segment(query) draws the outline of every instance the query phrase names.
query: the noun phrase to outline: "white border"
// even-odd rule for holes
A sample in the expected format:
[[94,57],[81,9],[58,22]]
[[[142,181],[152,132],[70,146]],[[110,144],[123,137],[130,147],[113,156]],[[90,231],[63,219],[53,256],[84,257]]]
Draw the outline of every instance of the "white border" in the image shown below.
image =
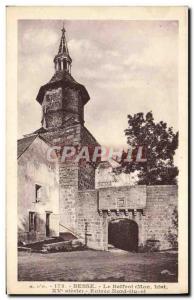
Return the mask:
[[[38,0],[30,1],[26,1],[14,0],[10,1],[0,0],[0,35],[1,39],[0,56],[0,79],[1,84],[0,95],[1,95],[0,108],[1,132],[0,130],[1,138],[0,157],[2,158],[0,179],[1,185],[1,196],[2,201],[0,213],[1,213],[1,224],[5,224],[5,160],[5,152],[4,148],[5,142],[5,6],[22,5],[72,5],[122,5],[172,5],[187,5],[193,9],[193,0],[188,1],[178,0],[174,1],[170,0],[156,1],[140,1],[131,0],[123,1],[124,0],[116,1],[112,0],[112,1],[103,0],[95,1],[81,1],[71,0],[61,1],[63,0],[47,1]],[[6,299],[5,290],[5,273],[3,270],[5,267],[5,247],[0,246],[0,261],[2,270],[0,280],[0,299]],[[1,233],[1,241],[5,241],[5,226],[1,226],[0,235]],[[192,186],[194,185],[193,178],[191,185]],[[191,86],[193,86],[193,80],[192,78]],[[193,38],[191,41],[193,45]],[[194,130],[191,131],[194,132]]]

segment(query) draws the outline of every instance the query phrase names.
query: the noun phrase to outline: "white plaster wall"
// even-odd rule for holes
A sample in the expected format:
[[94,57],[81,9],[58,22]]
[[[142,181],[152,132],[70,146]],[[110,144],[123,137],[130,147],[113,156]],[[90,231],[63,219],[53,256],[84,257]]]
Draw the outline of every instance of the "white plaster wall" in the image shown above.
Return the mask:
[[[43,234],[45,230],[46,212],[51,212],[50,219],[50,226],[52,234],[59,235],[59,193],[58,170],[58,164],[50,163],[47,159],[47,153],[49,146],[41,139],[38,136],[29,147],[20,157],[18,160],[18,191],[17,195],[18,211],[18,228],[19,232],[27,233],[29,230],[29,211],[37,212],[41,220],[41,224],[38,229]],[[42,186],[42,191],[40,201],[36,203],[35,190],[35,184],[38,184]]]

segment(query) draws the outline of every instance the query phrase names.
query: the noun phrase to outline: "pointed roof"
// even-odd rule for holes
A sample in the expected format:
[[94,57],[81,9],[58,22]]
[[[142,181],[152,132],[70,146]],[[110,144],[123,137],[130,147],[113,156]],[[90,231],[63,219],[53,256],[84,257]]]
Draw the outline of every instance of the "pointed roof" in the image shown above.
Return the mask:
[[61,29],[62,33],[61,39],[59,47],[58,54],[68,54],[69,56],[68,46],[67,48],[67,43],[65,35],[66,30],[65,29],[63,25],[62,31]]
[[48,83],[40,87],[36,100],[41,104],[42,104],[45,92],[49,89],[52,88],[64,87],[68,87],[72,89],[76,89],[79,90],[83,103],[86,104],[89,100],[90,98],[88,93],[86,89],[83,85],[78,83],[70,74],[65,71],[56,71],[52,78],[51,79]]
[[33,136],[25,137],[23,138],[18,140],[17,143],[18,141],[17,146],[17,158],[19,158],[26,150],[32,143],[35,139],[38,136],[36,135],[31,135]]
[[64,56],[68,58],[71,63],[72,61],[72,60],[69,54],[69,52],[66,38],[65,34],[66,30],[65,31],[64,24],[62,30],[61,28],[62,34],[59,46],[58,54],[55,56],[54,60],[55,62],[56,58],[61,57],[59,56]]
[[[18,160],[19,158],[30,146],[35,140],[37,138],[41,139],[44,143],[50,146],[51,146],[51,143],[50,143],[40,135],[38,134],[32,134],[28,136],[23,136],[25,137],[18,140],[17,141],[17,156]],[[37,131],[38,133],[38,130]]]

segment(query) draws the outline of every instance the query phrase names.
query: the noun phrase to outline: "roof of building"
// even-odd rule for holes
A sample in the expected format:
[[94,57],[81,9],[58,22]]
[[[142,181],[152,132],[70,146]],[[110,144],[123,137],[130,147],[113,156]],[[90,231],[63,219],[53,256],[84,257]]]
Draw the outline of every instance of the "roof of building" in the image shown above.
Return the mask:
[[50,143],[41,136],[38,134],[32,134],[28,136],[24,136],[24,138],[18,140],[17,143],[17,158],[19,158],[29,147],[34,141],[37,137],[44,141],[47,145],[50,145]]
[[42,104],[45,92],[49,89],[51,88],[55,88],[63,86],[64,87],[68,87],[73,89],[77,89],[80,91],[83,102],[85,105],[89,100],[90,98],[88,93],[85,87],[77,82],[75,80],[67,71],[63,70],[64,71],[56,71],[54,75],[48,83],[40,87],[36,100],[41,104]]
[[39,129],[33,132],[33,134],[38,134],[47,132],[48,130],[47,131],[44,127],[40,127]]
[[58,54],[54,57],[56,58],[60,56],[64,56],[65,55],[72,63],[72,60],[69,54],[68,45],[67,47],[67,42],[65,34],[66,31],[64,27],[63,27],[61,31],[62,31],[62,34],[59,47]]
[[17,146],[17,158],[19,158],[26,150],[32,143],[35,139],[38,136],[36,135],[31,135],[33,136],[25,137],[23,138],[18,140],[17,143],[18,141]]

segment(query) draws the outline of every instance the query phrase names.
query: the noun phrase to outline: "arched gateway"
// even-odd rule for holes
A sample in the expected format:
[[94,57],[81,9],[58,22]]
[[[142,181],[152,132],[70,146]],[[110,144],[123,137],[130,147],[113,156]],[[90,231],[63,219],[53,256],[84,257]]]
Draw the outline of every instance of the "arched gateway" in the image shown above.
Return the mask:
[[108,227],[108,243],[113,245],[116,247],[125,250],[138,252],[138,226],[136,222],[132,220],[128,219],[116,219],[118,220],[113,220],[109,222]]

